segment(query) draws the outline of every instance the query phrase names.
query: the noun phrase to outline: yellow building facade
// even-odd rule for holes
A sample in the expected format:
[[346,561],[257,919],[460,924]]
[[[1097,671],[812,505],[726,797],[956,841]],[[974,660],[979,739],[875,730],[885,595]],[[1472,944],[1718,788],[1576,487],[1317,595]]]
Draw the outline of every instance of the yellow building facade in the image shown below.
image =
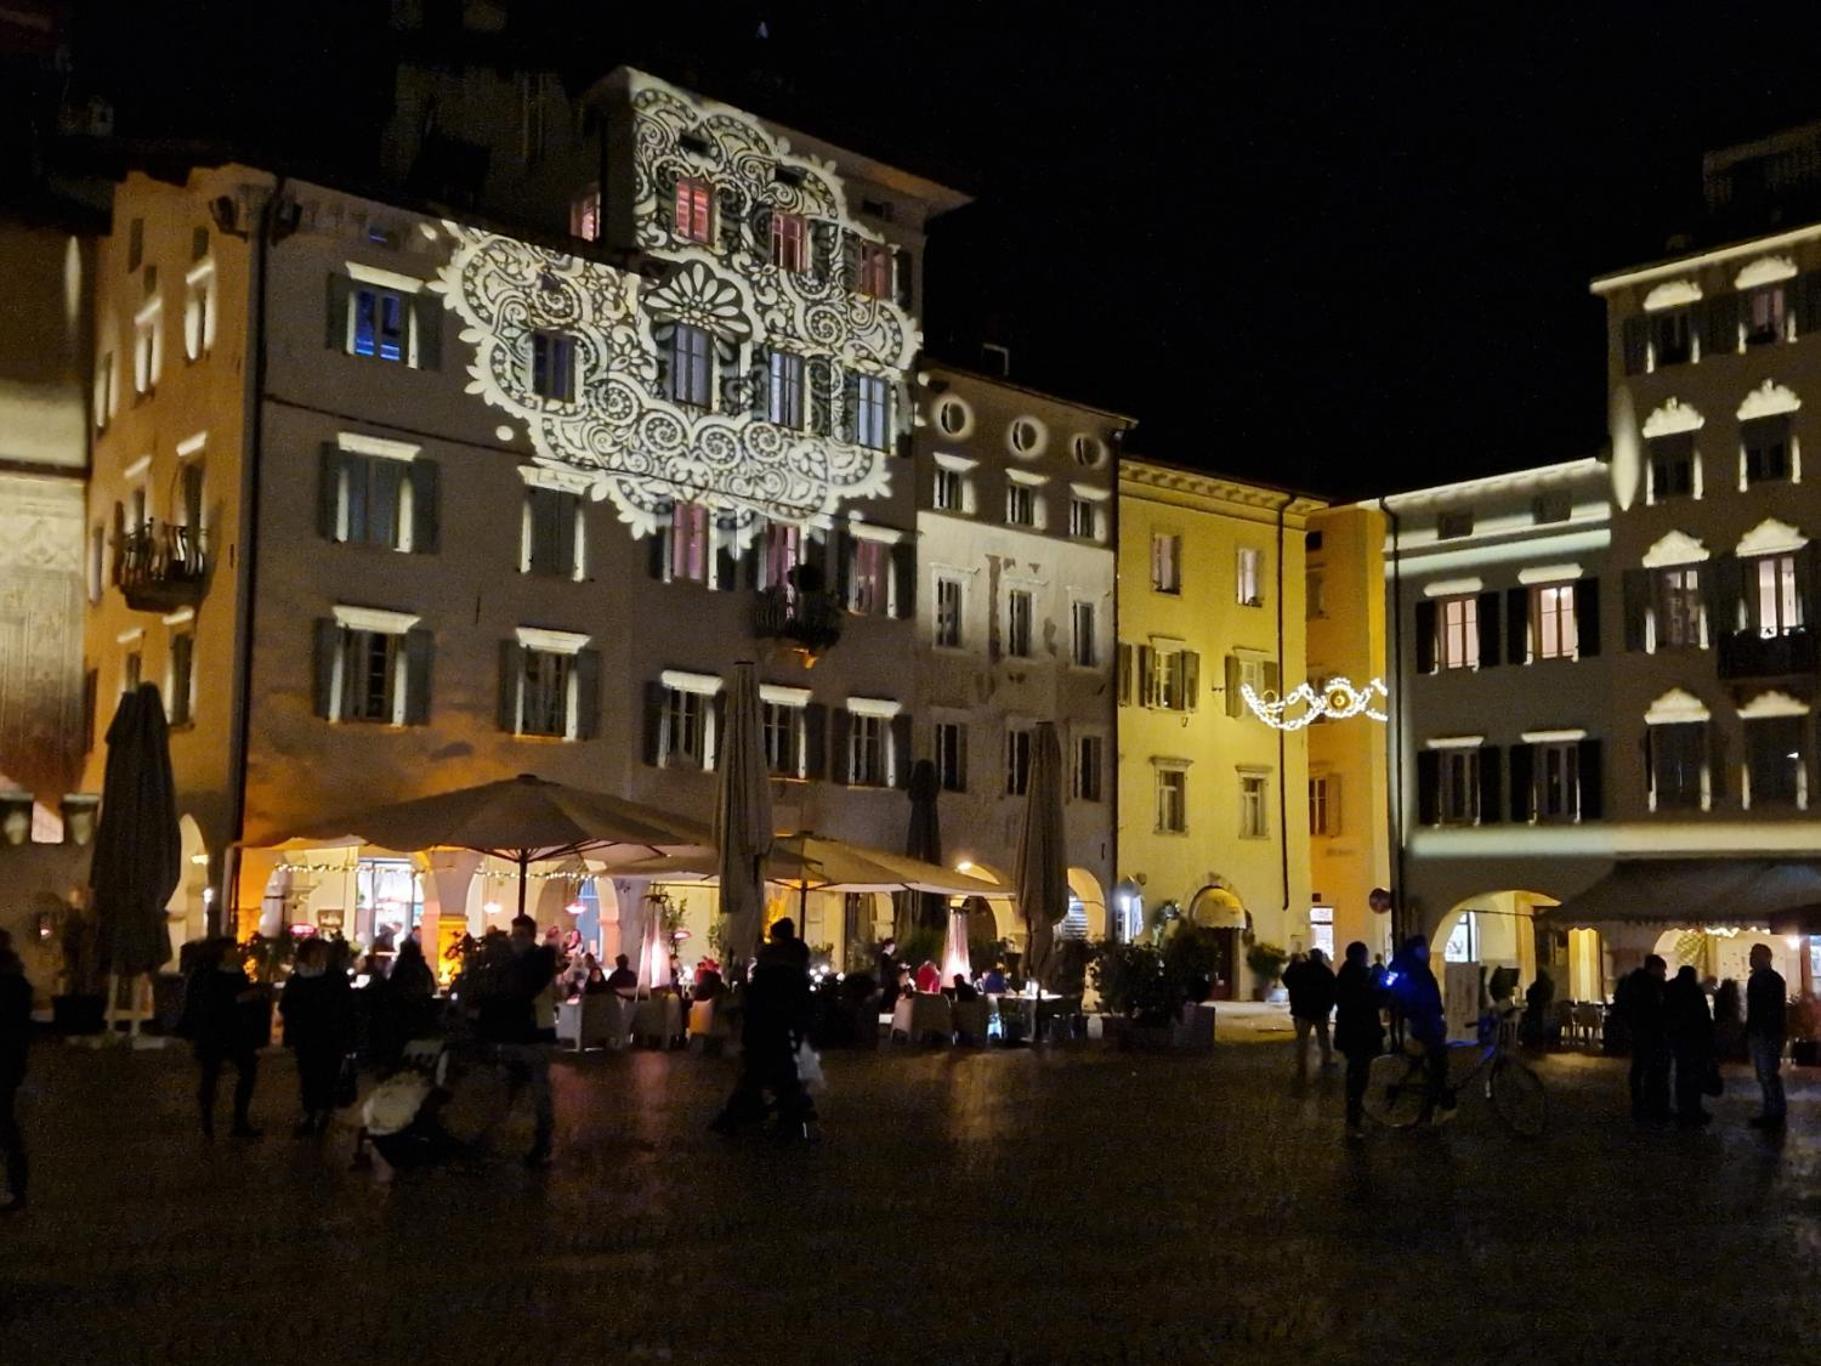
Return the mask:
[[1313,498],[1141,459],[1125,459],[1119,470],[1117,717],[1118,741],[1117,880],[1110,920],[1120,937],[1137,937],[1174,911],[1220,932],[1223,945],[1216,996],[1241,999],[1252,991],[1244,950],[1254,940],[1295,951],[1324,940],[1311,920],[1308,731],[1275,729],[1254,715],[1242,692],[1279,693],[1307,677],[1305,540],[1310,517],[1324,506]]

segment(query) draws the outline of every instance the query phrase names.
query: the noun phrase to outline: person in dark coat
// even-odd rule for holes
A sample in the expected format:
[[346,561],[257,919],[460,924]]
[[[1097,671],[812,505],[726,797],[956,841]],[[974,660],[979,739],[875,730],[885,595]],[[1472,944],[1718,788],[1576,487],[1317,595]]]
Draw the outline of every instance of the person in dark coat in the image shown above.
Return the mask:
[[402,1045],[416,1039],[428,1037],[436,1033],[436,979],[425,958],[419,940],[413,936],[406,938],[399,947],[388,976],[388,1004],[395,1017],[395,1032]]
[[1380,1014],[1382,993],[1367,962],[1368,946],[1357,940],[1347,946],[1345,960],[1335,979],[1336,1010],[1334,1044],[1346,1060],[1346,1137],[1355,1140],[1363,1137],[1364,1101],[1373,1059],[1383,1051],[1385,1034]]
[[10,937],[0,930],[0,1147],[5,1153],[6,1199],[0,1202],[0,1213],[24,1211],[27,1201],[28,1161],[17,1109],[17,1096],[26,1075],[31,1028],[32,988],[25,977],[22,962],[11,947]]
[[1428,1087],[1419,1122],[1434,1120],[1438,1106],[1443,1123],[1454,1116],[1455,1098],[1450,1083],[1446,1021],[1439,983],[1429,965],[1430,950],[1426,939],[1419,935],[1410,937],[1386,974],[1386,986],[1397,1006],[1407,1038],[1421,1049],[1426,1061]]
[[286,1046],[293,1051],[297,1071],[301,1114],[293,1134],[301,1138],[323,1133],[333,1113],[338,1077],[353,1040],[353,994],[346,974],[328,969],[329,946],[312,938],[298,948],[293,973],[286,981],[279,1003]]
[[1746,1060],[1744,1036],[1743,994],[1736,979],[1729,978],[1719,983],[1713,999],[1716,1056],[1722,1061],[1736,1062]]
[[1526,1046],[1541,1049],[1549,1045],[1551,1028],[1550,1015],[1555,993],[1553,980],[1545,969],[1539,969],[1536,977],[1525,993],[1525,1008],[1521,1028],[1521,1034]]
[[257,1081],[257,1045],[263,1033],[258,1015],[268,1008],[265,993],[250,982],[242,966],[237,944],[225,937],[213,940],[199,956],[186,988],[182,1033],[191,1040],[199,1067],[198,1101],[202,1134],[208,1139],[214,1137],[214,1112],[219,1079],[224,1063],[232,1063],[236,1072],[231,1135],[243,1138],[261,1137],[248,1116]]
[[1333,1063],[1328,1021],[1335,1004],[1335,977],[1320,949],[1310,950],[1306,959],[1292,964],[1285,972],[1284,977],[1295,1032],[1296,1072],[1298,1079],[1306,1079],[1308,1064],[1308,1045],[1311,1032],[1319,1043],[1322,1069],[1327,1070]]
[[1632,1113],[1636,1120],[1661,1120],[1669,1117],[1668,1085],[1669,1055],[1664,1006],[1666,961],[1657,954],[1647,955],[1642,966],[1623,977],[1615,995],[1615,1006],[1623,1020],[1631,1041],[1631,1060],[1628,1078]]
[[553,1145],[554,1113],[549,1077],[549,1045],[555,1041],[554,1031],[539,1024],[537,1002],[557,975],[557,956],[550,944],[538,942],[536,922],[522,914],[511,921],[510,956],[502,962],[497,982],[479,1004],[477,1031],[482,1040],[492,1045],[509,1078],[510,1103],[527,1085],[532,1093],[536,1128],[533,1146],[524,1162],[537,1169],[549,1165]]
[[1786,1101],[1780,1070],[1786,1030],[1787,989],[1785,980],[1772,966],[1772,952],[1768,945],[1759,943],[1750,950],[1751,971],[1746,988],[1746,1041],[1756,1076],[1762,1091],[1762,1113],[1749,1122],[1755,1127],[1778,1130],[1786,1123]]
[[742,1027],[741,1072],[734,1091],[710,1127],[715,1132],[730,1136],[763,1119],[767,1112],[765,1092],[769,1090],[775,1099],[781,1137],[808,1137],[816,1118],[814,1106],[798,1078],[796,1057],[806,1026],[810,1003],[807,946],[796,940],[794,922],[786,916],[772,925],[769,942],[758,953],[746,991]]
[[638,984],[637,975],[630,968],[628,955],[620,954],[615,957],[615,969],[607,976],[606,985],[625,999],[631,1000],[636,993]]
[[882,989],[881,1011],[888,1014],[893,1011],[900,993],[899,978],[899,964],[897,958],[897,943],[895,938],[887,937],[878,947],[876,962],[876,975]]
[[1704,1125],[1712,1119],[1701,1101],[1714,1064],[1714,1025],[1705,994],[1694,966],[1683,965],[1664,989],[1665,1034],[1675,1066],[1674,1091],[1677,1124],[1689,1127]]

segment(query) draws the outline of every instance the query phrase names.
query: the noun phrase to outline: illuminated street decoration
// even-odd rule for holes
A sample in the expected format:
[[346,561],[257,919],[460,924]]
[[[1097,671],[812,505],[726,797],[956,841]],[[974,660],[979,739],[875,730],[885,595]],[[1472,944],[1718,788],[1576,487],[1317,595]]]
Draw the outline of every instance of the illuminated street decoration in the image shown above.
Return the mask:
[[1320,719],[1343,720],[1362,715],[1377,722],[1387,722],[1387,713],[1374,704],[1374,698],[1388,702],[1388,692],[1382,680],[1375,678],[1358,687],[1344,677],[1327,680],[1319,694],[1309,683],[1303,683],[1282,698],[1271,692],[1258,693],[1248,684],[1241,684],[1242,699],[1257,718],[1276,729],[1287,731],[1297,731]]
[[[453,250],[432,286],[462,321],[461,340],[474,348],[468,390],[523,424],[539,463],[593,475],[592,497],[611,499],[635,535],[649,534],[668,521],[673,500],[707,505],[719,527],[745,543],[761,518],[825,524],[850,500],[884,496],[891,488],[888,451],[858,444],[854,396],[860,375],[885,380],[893,399],[886,446],[911,423],[906,372],[922,341],[914,321],[899,300],[859,293],[852,266],[863,243],[890,252],[880,235],[849,217],[840,180],[830,164],[800,154],[745,115],[641,76],[633,84],[634,237],[655,266],[643,275],[455,222],[445,222]],[[711,340],[714,379],[705,408],[673,401],[664,376],[679,327],[700,328]],[[543,398],[533,389],[533,344],[538,331],[574,339],[574,399]],[[799,426],[773,424],[766,398],[771,351],[801,359]],[[678,181],[700,180],[714,187],[709,241],[685,241],[674,231]],[[772,220],[776,214],[800,215],[803,238],[799,271],[773,265]]]

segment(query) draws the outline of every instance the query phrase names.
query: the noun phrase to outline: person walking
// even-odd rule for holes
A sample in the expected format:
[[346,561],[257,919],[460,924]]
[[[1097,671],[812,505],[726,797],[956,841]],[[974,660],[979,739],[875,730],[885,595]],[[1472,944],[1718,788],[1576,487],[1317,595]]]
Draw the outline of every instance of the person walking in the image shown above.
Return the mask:
[[1335,1004],[1335,977],[1320,949],[1312,949],[1305,960],[1287,969],[1284,977],[1295,1033],[1296,1073],[1298,1080],[1306,1080],[1308,1069],[1308,1044],[1312,1033],[1319,1044],[1322,1070],[1328,1070],[1333,1064],[1329,1027],[1330,1017]]
[[222,936],[205,945],[187,985],[181,1032],[191,1040],[199,1068],[198,1104],[203,1137],[214,1137],[214,1110],[222,1065],[231,1063],[236,1071],[231,1136],[257,1139],[262,1133],[251,1124],[249,1114],[257,1079],[257,1047],[261,1033],[257,1013],[266,1006],[265,994],[251,983],[242,966],[238,948],[233,940]]
[[810,1001],[807,948],[796,940],[794,922],[786,916],[772,925],[769,942],[758,953],[746,991],[742,1028],[741,1072],[733,1092],[709,1128],[728,1137],[763,1119],[768,1111],[764,1093],[769,1090],[775,1099],[780,1138],[810,1137],[816,1118],[813,1102],[805,1092],[797,1071],[797,1054],[804,1032]]
[[1615,1007],[1630,1036],[1631,1057],[1628,1080],[1632,1113],[1634,1120],[1653,1121],[1669,1118],[1668,1079],[1670,1057],[1665,1029],[1664,993],[1667,964],[1663,958],[1653,953],[1647,956],[1641,966],[1623,977],[1615,994]]
[[1539,968],[1536,977],[1525,993],[1525,1009],[1521,1024],[1521,1037],[1526,1046],[1541,1050],[1551,1045],[1551,1013],[1555,992],[1553,980],[1546,969]]
[[294,971],[286,982],[279,1003],[286,1046],[292,1050],[297,1072],[301,1115],[292,1133],[297,1138],[323,1134],[335,1108],[336,1090],[343,1063],[351,1045],[353,1033],[353,994],[346,973],[328,970],[328,945],[312,938],[298,947]]
[[22,962],[11,946],[10,936],[0,930],[0,1147],[5,1153],[6,1198],[0,1201],[0,1213],[21,1212],[27,1205],[28,1161],[17,1107],[18,1095],[26,1075],[31,1029],[32,989],[24,974]]
[[547,944],[539,943],[536,922],[524,914],[512,919],[509,939],[510,957],[502,963],[498,981],[479,1004],[477,1031],[506,1069],[509,1085],[508,1106],[527,1086],[531,1090],[535,1120],[534,1144],[524,1161],[531,1168],[548,1167],[553,1151],[554,1113],[549,1074],[549,1045],[555,1041],[554,1029],[540,1025],[538,1004],[556,976],[556,952]]
[[1703,1096],[1714,1068],[1714,1025],[1705,993],[1694,966],[1684,965],[1664,989],[1665,1034],[1675,1067],[1674,1087],[1676,1122],[1683,1127],[1696,1127],[1710,1122],[1712,1115],[1703,1107]]
[[1746,1035],[1748,1050],[1762,1094],[1762,1112],[1750,1121],[1754,1128],[1781,1129],[1786,1121],[1786,1100],[1780,1070],[1786,1030],[1787,989],[1785,979],[1772,966],[1772,951],[1768,945],[1760,943],[1751,947],[1749,959],[1751,971],[1746,988]]
[[1411,936],[1393,961],[1385,979],[1407,1038],[1419,1047],[1425,1059],[1428,1086],[1418,1123],[1434,1121],[1439,1107],[1441,1124],[1453,1120],[1457,1101],[1450,1083],[1450,1066],[1446,1020],[1440,986],[1429,965],[1430,951],[1427,940],[1421,935]]
[[1346,1137],[1350,1140],[1363,1139],[1364,1101],[1373,1059],[1383,1051],[1385,1033],[1380,1014],[1381,993],[1367,960],[1368,946],[1360,940],[1348,944],[1343,964],[1335,979],[1336,1014],[1333,1043],[1346,1060]]

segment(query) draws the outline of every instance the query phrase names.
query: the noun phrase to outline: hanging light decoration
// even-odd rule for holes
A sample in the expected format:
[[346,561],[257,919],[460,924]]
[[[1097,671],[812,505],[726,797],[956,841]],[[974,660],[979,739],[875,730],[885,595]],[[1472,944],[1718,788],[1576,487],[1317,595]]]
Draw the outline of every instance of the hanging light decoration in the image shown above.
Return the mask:
[[1273,728],[1285,731],[1297,731],[1320,719],[1345,720],[1362,715],[1374,721],[1386,722],[1388,718],[1382,707],[1389,698],[1383,679],[1375,678],[1360,686],[1343,677],[1336,677],[1325,681],[1319,691],[1308,683],[1300,684],[1286,696],[1280,697],[1272,691],[1258,692],[1247,683],[1240,686],[1242,699],[1257,718]]

